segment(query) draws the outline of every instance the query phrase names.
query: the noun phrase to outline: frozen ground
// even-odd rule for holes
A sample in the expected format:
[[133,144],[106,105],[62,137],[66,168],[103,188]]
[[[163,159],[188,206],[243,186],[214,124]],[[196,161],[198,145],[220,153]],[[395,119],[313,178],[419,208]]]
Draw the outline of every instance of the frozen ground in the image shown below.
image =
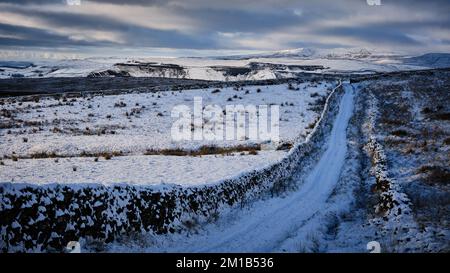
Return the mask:
[[[413,76],[401,81],[394,81],[388,80],[371,82],[364,91],[370,95],[368,99],[376,104],[375,108],[370,111],[377,117],[372,120],[373,129],[366,134],[377,140],[385,155],[385,174],[391,181],[390,189],[406,197],[407,201],[402,211],[409,210],[409,215],[402,214],[399,224],[389,217],[388,223],[382,224],[385,233],[390,237],[391,251],[397,252],[412,251],[448,251],[450,247],[450,186],[450,167],[449,138],[450,132],[449,83],[448,72],[442,72],[440,76],[418,77]],[[376,200],[382,195],[382,188],[380,193],[380,182],[372,186]],[[405,233],[410,235],[410,239],[401,236],[400,229],[406,229]]]
[[[138,245],[115,244],[109,251],[203,252],[295,252],[302,251],[302,237],[314,235],[314,231],[320,230],[323,223],[319,220],[326,211],[326,207],[333,206],[345,206],[345,202],[337,199],[338,203],[328,202],[330,197],[339,181],[340,175],[345,162],[347,151],[347,126],[353,112],[354,91],[351,85],[345,85],[346,92],[340,103],[339,112],[335,120],[334,125],[325,147],[324,151],[315,167],[304,177],[303,173],[293,176],[299,186],[298,190],[283,197],[278,197],[257,202],[225,221],[220,219],[218,223],[200,227],[193,227],[192,233],[186,238],[179,238],[185,235],[168,235],[154,238],[150,236],[140,243],[142,248]],[[363,245],[358,251],[362,251]]]
[[[171,128],[174,120],[171,116],[172,107],[183,104],[193,108],[193,97],[202,97],[204,106],[211,104],[222,106],[227,104],[280,105],[280,135],[281,143],[292,143],[296,139],[301,141],[311,130],[322,108],[324,100],[336,83],[330,82],[308,82],[293,85],[245,86],[241,88],[233,88],[190,90],[185,91],[79,97],[75,98],[42,98],[38,101],[23,101],[19,99],[4,99],[2,107],[0,154],[2,158],[0,181],[43,183],[62,182],[98,182],[103,183],[120,182],[156,184],[161,182],[182,184],[203,183],[232,175],[241,171],[262,166],[280,158],[286,151],[276,151],[279,144],[245,139],[230,141],[188,141],[176,142],[171,139]],[[168,156],[175,151],[192,151],[205,147],[251,147],[264,144],[261,151],[254,155],[244,150],[237,153],[226,152],[213,155],[193,157],[189,156]],[[208,161],[212,167],[205,167]],[[204,169],[210,170],[205,174]]]
[[[369,241],[379,241],[382,252],[448,252],[450,239],[449,216],[449,124],[448,69],[419,73],[387,74],[359,83],[347,84],[333,128],[325,143],[291,178],[295,186],[277,195],[265,196],[252,203],[234,207],[207,223],[198,221],[195,217],[181,224],[186,226],[178,233],[165,235],[145,234],[128,234],[109,244],[93,241],[83,241],[83,251],[178,252],[365,252]],[[206,184],[266,166],[284,156],[287,150],[276,150],[280,143],[263,143],[247,140],[227,142],[172,142],[168,134],[171,125],[170,110],[177,104],[193,105],[193,96],[202,96],[204,104],[280,104],[280,129],[282,143],[301,142],[310,131],[323,107],[324,99],[337,83],[324,81],[303,83],[233,88],[206,89],[103,96],[60,97],[30,101],[18,99],[2,99],[0,138],[0,182],[56,183],[88,183],[151,185],[171,183],[187,186]],[[243,146],[249,149],[237,152],[218,152],[212,155],[184,156],[164,155],[164,151],[198,151],[205,145],[223,148]],[[261,144],[264,148],[255,152],[250,147]],[[249,61],[244,58],[227,60],[231,62]],[[366,57],[353,58],[354,63]],[[350,68],[346,59],[340,62]]]
[[[432,76],[411,76],[406,79],[388,78],[346,86],[346,93],[341,102],[333,129],[318,161],[291,178],[296,181],[297,188],[275,197],[269,197],[233,211],[226,216],[208,224],[200,223],[193,219],[185,233],[166,235],[141,235],[121,238],[114,243],[99,249],[88,242],[86,251],[165,252],[366,252],[368,243],[372,241],[379,243],[382,252],[448,252],[450,235],[448,212],[449,205],[448,124],[448,106],[434,100],[438,96],[442,102],[448,101],[446,71]],[[374,140],[377,144],[377,153],[367,150]]]
[[5,161],[3,166],[0,166],[1,174],[1,181],[14,182],[26,182],[35,184],[62,183],[101,183],[107,185],[113,185],[119,183],[124,183],[132,185],[142,185],[175,184],[184,186],[206,184],[239,175],[240,173],[264,167],[271,162],[275,162],[285,155],[285,151],[261,151],[256,155],[241,155],[237,153],[230,155],[205,155],[196,157],[188,156],[172,156],[154,155],[150,156],[140,155],[114,157],[108,161],[100,157],[96,163],[92,157],[74,157],[70,158],[52,159],[22,159],[16,162],[12,161]]

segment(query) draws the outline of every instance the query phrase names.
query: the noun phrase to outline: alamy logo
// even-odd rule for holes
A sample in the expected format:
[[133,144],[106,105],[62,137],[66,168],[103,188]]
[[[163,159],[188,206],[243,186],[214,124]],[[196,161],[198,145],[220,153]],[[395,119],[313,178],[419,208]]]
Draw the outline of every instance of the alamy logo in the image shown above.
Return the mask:
[[381,246],[379,242],[375,241],[371,241],[367,243],[366,248],[370,253],[381,253]]
[[66,251],[69,253],[81,253],[81,246],[79,242],[77,241],[71,241],[67,244],[66,249]]
[[81,0],[65,0],[65,3],[68,5],[73,6],[77,6],[81,5]]
[[226,105],[224,109],[218,105],[209,105],[203,106],[201,97],[194,97],[194,102],[193,109],[186,105],[178,105],[173,108],[171,112],[171,117],[176,119],[171,128],[171,136],[174,141],[209,141],[238,140],[236,141],[252,140],[279,142],[279,105]]
[[381,4],[381,0],[366,0],[367,4],[371,6],[380,6]]

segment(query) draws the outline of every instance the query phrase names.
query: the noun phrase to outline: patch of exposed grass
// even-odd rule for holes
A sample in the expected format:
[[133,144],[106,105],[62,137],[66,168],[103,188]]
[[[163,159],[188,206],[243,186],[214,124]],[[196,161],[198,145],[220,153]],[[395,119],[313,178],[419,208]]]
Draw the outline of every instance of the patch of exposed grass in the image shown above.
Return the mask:
[[307,125],[306,129],[313,129],[318,121],[318,119],[316,119],[316,120],[312,122]]
[[394,119],[390,119],[386,117],[384,117],[380,119],[380,123],[386,124],[387,125],[400,126],[405,124],[406,123],[402,120]]
[[114,107],[115,107],[118,108],[116,107],[122,108],[127,106],[127,104],[122,101],[118,101],[120,102],[116,102],[114,105]]
[[425,182],[429,183],[430,184],[449,184],[450,182],[450,170],[446,168],[441,166],[431,165],[422,165],[417,171],[417,173],[426,174]]
[[392,135],[400,137],[403,137],[408,136],[408,132],[406,130],[398,129],[400,130],[395,130],[391,132],[391,136]]
[[427,107],[423,108],[421,112],[424,114],[428,114],[433,113],[433,111],[430,107]]
[[29,156],[33,159],[53,158],[59,157],[61,156],[59,156],[54,152],[46,153],[48,152],[40,152],[38,153],[34,153]]
[[205,145],[196,150],[184,150],[179,148],[169,149],[162,149],[158,150],[152,149],[148,149],[143,155],[155,155],[178,156],[192,156],[213,155],[229,155],[233,153],[238,153],[247,152],[253,155],[257,154],[261,150],[261,146],[259,145],[248,146],[240,145],[232,147],[227,147],[207,146]]
[[119,156],[123,156],[125,154],[121,151],[103,152],[97,152],[93,153],[84,151],[77,155],[61,155],[57,154],[54,152],[40,152],[31,154],[28,156],[22,156],[19,158],[24,159],[33,159],[60,158],[81,157],[93,157],[97,159],[97,162],[99,157],[103,157],[106,159],[110,159],[113,157]]
[[450,137],[448,138],[446,138],[443,142],[444,144],[448,146],[449,144],[450,146]]
[[146,155],[157,155],[176,156],[185,156],[189,155],[188,152],[178,148],[176,149],[163,149],[159,150],[151,149],[147,149],[147,151],[143,154]]
[[278,150],[288,150],[292,148],[293,144],[291,143],[282,143],[275,149]]
[[96,158],[103,157],[107,160],[112,159],[110,158],[120,156],[124,155],[122,151],[103,152],[95,153],[91,153],[83,151],[80,155],[80,157],[92,157]]
[[450,120],[450,112],[446,112],[444,113],[436,113],[430,116],[430,118],[437,120]]

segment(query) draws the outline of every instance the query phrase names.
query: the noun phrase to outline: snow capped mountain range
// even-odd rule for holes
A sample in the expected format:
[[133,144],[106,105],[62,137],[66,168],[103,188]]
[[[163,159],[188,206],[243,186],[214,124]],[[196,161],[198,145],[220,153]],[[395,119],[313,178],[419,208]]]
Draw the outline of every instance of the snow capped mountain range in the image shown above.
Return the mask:
[[316,50],[309,48],[298,48],[296,49],[290,49],[286,50],[274,51],[265,52],[257,54],[236,55],[224,56],[220,56],[206,57],[209,58],[225,60],[244,60],[260,58],[284,58],[288,57],[299,58],[309,58],[315,56]]
[[227,60],[237,60],[263,58],[294,58],[315,59],[319,58],[328,59],[363,59],[372,57],[391,56],[402,56],[402,55],[390,52],[379,52],[375,50],[364,48],[347,48],[325,49],[301,48],[297,48],[295,49],[291,49],[265,52],[257,54],[235,55],[226,56],[222,56],[208,57],[211,58]]
[[103,58],[99,57],[82,59],[60,60],[37,60],[33,62],[0,61],[0,78],[11,78],[68,77],[160,77],[227,81],[282,78],[295,77],[297,73],[357,73],[361,74],[379,72],[450,67],[450,53],[431,53],[419,56],[409,56],[388,52],[380,52],[363,48],[344,49],[346,48],[328,49],[297,48],[286,50],[264,52],[255,54],[204,57],[164,58],[158,57],[136,58]]

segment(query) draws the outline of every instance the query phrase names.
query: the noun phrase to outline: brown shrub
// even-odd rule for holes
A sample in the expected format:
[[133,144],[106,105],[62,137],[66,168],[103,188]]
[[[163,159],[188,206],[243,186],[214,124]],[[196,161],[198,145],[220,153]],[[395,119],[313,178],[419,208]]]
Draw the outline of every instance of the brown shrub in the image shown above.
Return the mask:
[[449,184],[450,182],[450,172],[447,168],[439,166],[433,165],[422,165],[417,171],[417,173],[427,174],[425,181],[426,182],[430,184]]
[[316,123],[317,122],[313,122],[309,124],[308,125],[306,128],[307,129],[313,129]]
[[117,101],[114,105],[114,107],[119,107],[120,108],[125,107],[128,105],[122,101],[118,102]]
[[450,137],[448,138],[447,138],[442,142],[446,145],[450,145]]
[[144,155],[157,155],[176,156],[187,156],[188,154],[188,152],[181,149],[165,149],[159,150],[151,149],[147,149]]
[[382,124],[397,126],[404,125],[405,122],[401,120],[394,119],[390,119],[385,117],[380,119],[380,123],[384,123]]
[[441,120],[450,120],[450,112],[445,112],[447,113],[436,113],[431,116],[432,119]]
[[423,108],[421,112],[424,114],[429,114],[433,112],[434,111],[430,108],[428,107],[424,107],[426,108]]
[[54,152],[49,153],[45,152],[40,152],[38,153],[34,153],[30,155],[31,158],[36,159],[51,158],[55,158],[59,156]]
[[291,144],[293,143],[282,143],[279,145],[278,146],[276,150],[287,150],[291,149],[293,145]]
[[408,135],[408,132],[406,130],[398,129],[400,130],[395,130],[391,132],[391,136],[392,135],[400,137],[404,137]]
[[160,149],[162,150],[148,149],[143,155],[155,155],[178,156],[197,156],[218,154],[222,155],[226,155],[237,152],[248,152],[254,154],[261,149],[260,145],[248,146],[240,145],[232,147],[226,147],[208,146],[204,145],[206,146],[202,146],[197,150],[183,150],[178,148],[172,149]]

